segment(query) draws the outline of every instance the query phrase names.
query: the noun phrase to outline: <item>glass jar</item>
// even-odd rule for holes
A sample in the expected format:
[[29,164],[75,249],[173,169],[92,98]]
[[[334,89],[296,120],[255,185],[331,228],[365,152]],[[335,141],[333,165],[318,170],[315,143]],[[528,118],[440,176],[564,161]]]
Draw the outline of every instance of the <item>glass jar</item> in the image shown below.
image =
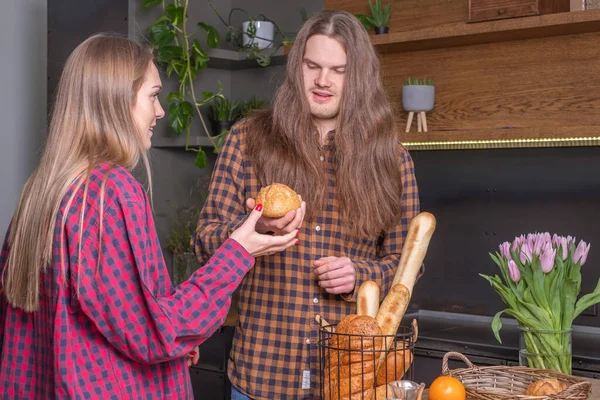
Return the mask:
[[567,374],[571,374],[572,368],[572,330],[540,330],[523,327],[520,326],[519,365],[533,368],[551,370]]

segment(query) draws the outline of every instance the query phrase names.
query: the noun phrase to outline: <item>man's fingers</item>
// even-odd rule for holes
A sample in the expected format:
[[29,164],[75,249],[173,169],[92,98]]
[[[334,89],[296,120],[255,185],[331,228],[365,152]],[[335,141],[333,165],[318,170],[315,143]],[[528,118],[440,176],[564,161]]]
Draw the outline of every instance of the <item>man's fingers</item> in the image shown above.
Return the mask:
[[327,257],[323,257],[319,259],[318,259],[313,262],[316,267],[320,267],[324,265],[337,259],[337,257],[329,256]]
[[249,209],[254,209],[256,205],[255,199],[251,198],[248,198],[246,201],[246,205],[248,208]]
[[[318,275],[319,280],[334,280],[348,275],[348,273],[341,267],[337,268],[333,267],[326,270],[325,270],[320,273],[316,269],[315,273]],[[325,268],[327,267],[322,267]]]

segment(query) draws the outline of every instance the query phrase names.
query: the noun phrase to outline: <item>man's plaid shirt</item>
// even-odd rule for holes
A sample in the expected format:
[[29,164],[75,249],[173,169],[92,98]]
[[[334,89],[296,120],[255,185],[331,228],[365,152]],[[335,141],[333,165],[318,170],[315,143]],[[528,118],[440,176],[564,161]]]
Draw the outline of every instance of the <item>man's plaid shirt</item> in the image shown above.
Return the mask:
[[[329,177],[327,201],[323,211],[312,222],[304,221],[300,234],[300,244],[277,254],[257,258],[255,267],[245,277],[241,286],[238,321],[228,367],[231,383],[254,399],[308,399],[319,398],[318,325],[314,318],[318,313],[331,323],[337,323],[345,316],[356,311],[356,291],[363,281],[372,280],[379,284],[382,295],[388,292],[397,266],[410,221],[419,211],[419,200],[412,159],[404,147],[400,146],[403,193],[400,200],[403,207],[400,223],[391,230],[380,241],[361,239],[344,224],[338,211],[331,144],[336,134],[330,132],[323,148],[323,166]],[[221,150],[214,170],[207,201],[201,213],[195,241],[196,255],[205,261],[247,217],[246,198],[255,198],[260,188],[253,167],[246,154],[246,127],[235,126]],[[350,257],[356,269],[356,286],[353,294],[345,299],[338,295],[328,294],[318,286],[313,271],[313,261],[325,256]],[[304,370],[310,370],[311,390],[301,389]],[[377,207],[372,204],[365,207]]]

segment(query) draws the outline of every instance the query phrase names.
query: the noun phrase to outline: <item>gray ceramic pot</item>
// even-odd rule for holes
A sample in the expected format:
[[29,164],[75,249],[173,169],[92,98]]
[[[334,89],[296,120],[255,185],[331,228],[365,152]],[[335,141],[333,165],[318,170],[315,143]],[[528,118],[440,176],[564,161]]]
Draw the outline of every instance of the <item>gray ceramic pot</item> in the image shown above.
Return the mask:
[[423,111],[427,112],[432,110],[434,106],[435,90],[435,86],[427,85],[404,85],[402,91],[402,100],[404,111]]

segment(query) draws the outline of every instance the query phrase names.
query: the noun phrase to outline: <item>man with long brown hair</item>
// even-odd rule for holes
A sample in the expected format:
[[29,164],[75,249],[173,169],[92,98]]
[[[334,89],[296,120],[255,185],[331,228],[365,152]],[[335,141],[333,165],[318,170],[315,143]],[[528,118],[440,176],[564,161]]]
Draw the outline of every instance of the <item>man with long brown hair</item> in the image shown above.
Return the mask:
[[375,280],[384,294],[389,290],[410,220],[420,211],[412,158],[399,142],[390,105],[381,82],[379,60],[366,31],[355,17],[345,11],[322,11],[307,21],[300,31],[288,58],[285,82],[278,90],[272,109],[256,113],[233,129],[221,151],[215,167],[207,201],[200,217],[196,238],[196,254],[202,261],[210,256],[255,205],[255,198],[261,187],[276,182],[287,184],[301,194],[305,204],[280,219],[260,218],[256,230],[279,235],[300,228],[299,244],[283,252],[259,258],[241,285],[238,322],[229,363],[229,377],[233,386],[232,399],[299,399],[319,397],[318,326],[314,318],[318,313],[333,323],[356,311],[355,301],[358,287],[366,280]]

